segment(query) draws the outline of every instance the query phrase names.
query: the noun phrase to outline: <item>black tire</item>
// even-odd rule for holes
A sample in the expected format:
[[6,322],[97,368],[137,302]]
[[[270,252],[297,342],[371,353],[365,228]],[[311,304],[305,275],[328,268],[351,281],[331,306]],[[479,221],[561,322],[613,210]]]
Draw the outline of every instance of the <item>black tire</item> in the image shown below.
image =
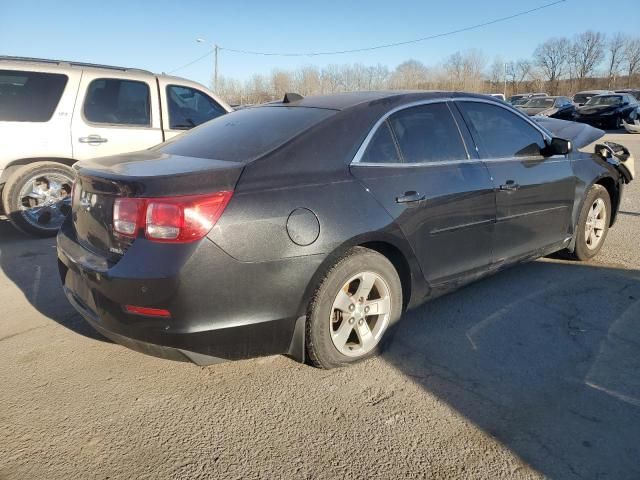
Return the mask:
[[[385,257],[379,253],[363,247],[355,247],[333,265],[331,269],[325,275],[308,307],[306,329],[306,345],[309,359],[311,364],[317,367],[327,369],[345,366],[362,360],[378,353],[392,326],[398,321],[402,312],[402,288],[400,279],[394,265]],[[388,321],[373,349],[358,356],[348,356],[340,352],[332,340],[331,333],[334,324],[331,319],[333,314],[333,303],[341,289],[349,279],[363,272],[372,272],[381,278],[388,289],[390,304]],[[377,322],[380,316],[376,316],[372,321]]]
[[[42,222],[38,223],[28,220],[22,210],[24,199],[20,198],[20,193],[22,189],[29,180],[37,176],[45,177],[52,175],[58,177],[74,178],[74,173],[72,168],[59,163],[46,161],[25,165],[11,175],[7,181],[2,191],[2,204],[5,214],[15,227],[25,233],[41,237],[51,237],[56,235],[61,223],[59,215],[53,215],[45,211],[41,216]],[[71,193],[71,182],[64,181],[61,188],[69,194]],[[62,210],[63,213],[68,213]]]
[[[586,261],[591,259],[597,255],[601,249],[605,241],[609,228],[612,213],[611,204],[611,200],[607,190],[602,185],[593,185],[588,191],[580,213],[576,228],[576,239],[574,251],[570,255],[575,259],[581,261]],[[604,207],[606,212],[605,216],[604,227],[598,242],[594,248],[590,248],[588,244],[586,232],[586,226],[590,211],[599,198],[604,202]]]

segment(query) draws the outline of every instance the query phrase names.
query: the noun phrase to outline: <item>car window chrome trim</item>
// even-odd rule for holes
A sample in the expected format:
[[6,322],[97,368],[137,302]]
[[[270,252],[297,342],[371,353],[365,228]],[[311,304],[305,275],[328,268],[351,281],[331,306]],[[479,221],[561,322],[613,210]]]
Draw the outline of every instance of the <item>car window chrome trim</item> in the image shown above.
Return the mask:
[[[513,113],[524,120],[530,125],[539,133],[540,133],[545,141],[551,141],[552,137],[532,120],[516,109],[507,105],[503,105],[496,101],[474,97],[446,97],[442,98],[423,100],[412,102],[395,107],[387,112],[380,118],[376,122],[370,130],[351,161],[349,166],[388,167],[422,167],[432,165],[436,166],[465,163],[508,161],[518,161],[546,159],[550,157],[537,156],[517,157],[508,157],[484,159],[471,158],[468,151],[469,147],[461,134],[460,137],[467,152],[468,158],[464,159],[414,163],[394,162],[383,163],[363,162],[361,160],[373,137],[382,124],[392,115],[400,111],[415,107],[432,104],[454,102],[473,102],[484,103],[497,106]],[[456,119],[450,111],[459,131],[460,127]]]

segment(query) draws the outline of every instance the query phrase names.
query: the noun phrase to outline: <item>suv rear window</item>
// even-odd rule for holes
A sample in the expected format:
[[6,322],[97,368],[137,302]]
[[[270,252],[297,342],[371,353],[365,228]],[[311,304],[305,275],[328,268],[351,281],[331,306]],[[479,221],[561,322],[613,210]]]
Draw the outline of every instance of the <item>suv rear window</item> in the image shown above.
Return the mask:
[[6,70],[0,70],[0,121],[31,122],[46,122],[50,120],[58,104],[68,80],[67,75],[47,73]]
[[246,162],[257,158],[261,155],[281,145],[304,131],[336,113],[336,111],[327,109],[302,107],[283,107],[267,106],[240,110],[216,118],[155,148],[170,154],[227,161]]

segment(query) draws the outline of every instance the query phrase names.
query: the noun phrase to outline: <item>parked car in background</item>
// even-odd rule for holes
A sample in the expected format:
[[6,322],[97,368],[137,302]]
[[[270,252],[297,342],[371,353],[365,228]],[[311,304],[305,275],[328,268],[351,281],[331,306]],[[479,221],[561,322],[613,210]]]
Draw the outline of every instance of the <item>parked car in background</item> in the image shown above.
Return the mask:
[[506,98],[504,94],[502,93],[492,93],[488,95],[498,99],[499,99],[503,101],[506,101]]
[[584,91],[574,94],[573,99],[573,103],[577,106],[581,106],[587,103],[589,99],[597,95],[614,93],[613,91],[605,90],[590,90],[588,91]]
[[549,95],[546,93],[525,93],[521,94],[517,94],[513,95],[509,98],[508,104],[509,103],[514,106],[522,105],[527,102],[534,97],[545,97]]
[[143,70],[72,62],[0,56],[0,208],[16,227],[33,235],[48,236],[55,235],[69,207],[73,173],[70,166],[76,161],[148,148],[231,110],[227,104],[202,85],[181,78],[155,74]]
[[622,89],[620,90],[615,90],[615,93],[624,94],[629,94],[636,98],[636,100],[640,101],[640,89]]
[[305,98],[289,94],[280,102],[243,109],[209,122],[148,151],[78,162],[72,209],[58,235],[59,271],[67,298],[91,325],[108,337],[131,348],[167,358],[202,363],[284,353],[327,369],[350,364],[374,354],[387,332],[405,310],[429,298],[516,263],[566,249],[578,260],[588,260],[599,252],[616,217],[625,184],[633,178],[633,159],[623,146],[599,144],[594,155],[578,150],[602,136],[604,132],[578,123],[540,117],[535,121],[503,102],[485,95],[444,92],[358,92]]
[[623,119],[629,115],[632,111],[636,110],[639,104],[635,97],[628,94],[604,94],[591,97],[583,107],[577,108],[574,120],[580,122],[603,128],[618,129],[622,127]]
[[516,107],[530,116],[539,115],[566,120],[572,120],[576,110],[576,108],[570,98],[561,96],[550,96],[546,97],[536,97],[532,98],[526,103]]

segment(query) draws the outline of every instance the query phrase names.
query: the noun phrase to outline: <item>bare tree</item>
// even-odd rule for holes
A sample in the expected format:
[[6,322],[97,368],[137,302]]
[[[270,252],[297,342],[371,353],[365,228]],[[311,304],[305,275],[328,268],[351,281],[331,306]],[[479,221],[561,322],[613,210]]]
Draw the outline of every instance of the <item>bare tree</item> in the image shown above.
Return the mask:
[[576,36],[572,44],[570,51],[571,58],[575,66],[575,74],[579,82],[579,87],[583,86],[584,79],[592,75],[595,69],[601,62],[604,56],[604,34],[590,30]]
[[628,39],[625,44],[624,51],[624,59],[626,66],[628,87],[632,87],[632,80],[634,75],[640,72],[640,38],[636,38],[632,39]]
[[416,89],[425,88],[428,82],[429,76],[429,71],[425,65],[415,60],[409,60],[398,65],[390,79],[390,87],[396,89]]
[[627,39],[625,35],[619,32],[612,36],[606,44],[607,56],[608,80],[607,88],[611,90],[615,85],[616,78],[620,71],[624,57],[624,49]]
[[558,89],[558,82],[562,76],[566,67],[567,61],[567,57],[569,50],[569,41],[565,38],[552,38],[537,47],[534,53],[534,58],[536,63],[539,67],[546,80],[549,82],[551,93],[555,93]]

